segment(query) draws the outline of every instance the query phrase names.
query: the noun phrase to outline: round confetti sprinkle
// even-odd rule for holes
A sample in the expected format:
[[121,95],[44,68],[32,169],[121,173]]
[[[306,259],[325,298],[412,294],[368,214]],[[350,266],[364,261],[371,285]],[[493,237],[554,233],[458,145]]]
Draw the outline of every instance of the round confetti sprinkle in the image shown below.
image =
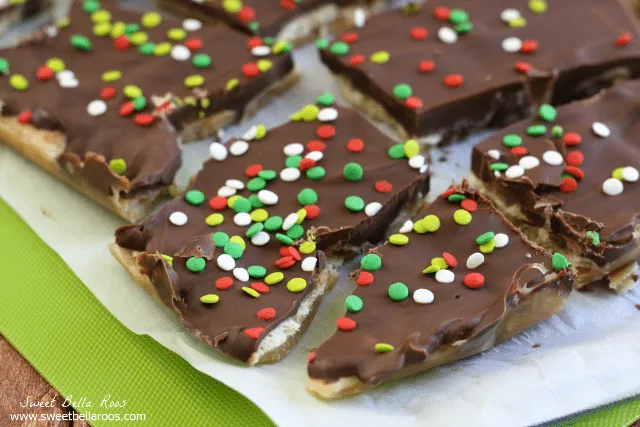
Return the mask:
[[467,211],[471,213],[476,211],[478,208],[478,203],[472,199],[466,199],[461,202],[461,207]]
[[444,77],[443,84],[444,82],[445,86],[453,88],[458,87],[462,85],[464,80],[462,75],[460,74],[450,74]]
[[277,203],[279,198],[277,194],[269,190],[260,190],[258,194],[258,197],[260,201],[266,205],[273,205]]
[[219,296],[214,294],[208,294],[201,296],[200,299],[201,302],[207,304],[214,304],[218,302],[219,300]]
[[504,136],[502,141],[505,146],[509,148],[511,148],[519,146],[522,144],[522,139],[519,135],[513,134],[509,134]]
[[333,105],[334,101],[334,97],[332,93],[325,93],[319,96],[318,95],[317,102],[318,104],[324,106],[329,106]]
[[300,204],[300,205],[304,206],[314,204],[318,201],[318,197],[317,193],[313,190],[309,188],[305,188],[298,193],[297,199]]
[[618,37],[615,42],[616,46],[621,47],[626,45],[633,39],[633,35],[629,32],[625,32]]
[[230,271],[234,269],[235,267],[235,260],[230,255],[226,254],[221,254],[217,259],[217,264],[219,268],[225,271]]
[[394,86],[393,91],[394,96],[399,99],[404,100],[408,98],[412,95],[412,89],[410,85],[403,83]]
[[[249,275],[246,269],[242,268],[234,268],[233,270],[233,274],[235,278],[242,282],[248,282],[249,278]],[[249,288],[251,292],[247,292],[244,287],[243,290],[251,295],[255,297],[259,296],[257,292],[252,289]]]
[[570,264],[566,257],[560,253],[559,252],[555,252],[552,257],[552,264],[555,269],[559,270],[567,268],[571,265]]
[[324,139],[329,139],[333,138],[336,134],[336,128],[331,125],[322,125],[317,128],[316,133],[319,138]]
[[432,71],[435,67],[435,62],[431,60],[424,60],[419,62],[418,66],[418,70],[422,73],[428,73]]
[[565,168],[565,172],[573,177],[578,180],[582,180],[584,177],[584,173],[581,169],[574,166],[568,166]]
[[578,133],[574,132],[569,132],[565,134],[564,133],[563,140],[564,144],[568,146],[574,146],[579,144],[583,141],[581,137]]
[[510,8],[503,10],[500,15],[500,19],[504,22],[508,23],[508,22],[512,21],[521,17],[521,13],[516,9]]
[[291,292],[300,292],[304,290],[306,288],[307,284],[306,280],[301,278],[294,278],[290,280],[289,280],[286,285],[287,289]]
[[241,258],[244,252],[241,246],[238,244],[234,242],[228,242],[224,247],[224,253],[231,256],[232,258],[237,259]]
[[459,209],[454,212],[454,213],[453,217],[455,222],[459,225],[467,225],[471,222],[472,218],[472,215],[467,211],[463,209]]
[[338,111],[334,108],[323,108],[318,112],[317,119],[322,122],[327,122],[336,120],[338,117]]
[[234,142],[229,146],[229,153],[230,153],[235,156],[240,156],[244,154],[248,151],[249,147],[249,144],[245,141],[242,140],[238,140]]
[[439,283],[451,283],[454,281],[455,277],[454,273],[452,271],[444,269],[443,269],[436,271],[435,278]]
[[200,272],[204,270],[206,265],[206,262],[204,258],[198,257],[191,257],[187,259],[186,264],[187,269],[192,272]]
[[308,272],[313,272],[315,269],[317,262],[317,258],[315,257],[307,257],[302,261],[301,266],[302,270]]
[[358,212],[364,209],[365,204],[362,198],[358,196],[353,195],[346,197],[346,198],[344,203],[346,208],[351,211],[354,212]]
[[346,43],[342,41],[337,41],[332,44],[330,50],[333,54],[338,55],[345,55],[349,53],[349,45]]
[[434,296],[433,292],[429,290],[424,288],[420,288],[420,289],[415,290],[413,294],[413,299],[416,303],[421,304],[429,304],[433,302],[435,297]]
[[549,150],[544,153],[542,157],[544,162],[546,163],[554,166],[561,165],[564,161],[561,154],[558,152],[553,150]]
[[521,177],[525,174],[525,170],[522,166],[518,165],[513,165],[508,168],[505,172],[505,176],[510,179],[516,179]]
[[575,150],[567,154],[565,161],[566,161],[567,165],[574,166],[579,166],[583,163],[584,159],[584,156],[582,152]]
[[126,173],[127,169],[127,164],[125,160],[121,158],[117,158],[119,159],[114,159],[110,160],[109,165],[112,170],[119,175],[123,175]]
[[406,245],[409,241],[409,237],[403,234],[394,234],[389,237],[389,242],[394,245],[399,246]]
[[605,194],[611,196],[616,196],[622,194],[624,187],[623,183],[619,180],[615,178],[609,178],[603,182],[602,189]]
[[623,179],[628,182],[637,182],[640,176],[639,170],[633,167],[624,167],[622,170],[621,174]]
[[176,45],[172,47],[170,55],[171,55],[172,59],[173,59],[177,61],[185,61],[187,60],[191,57],[191,53],[189,49],[182,45]]
[[446,264],[449,268],[455,268],[458,264],[458,262],[456,258],[451,254],[447,252],[444,252],[442,256]]
[[532,53],[537,51],[538,47],[538,42],[534,40],[524,40],[522,44],[521,51],[523,53]]
[[13,74],[9,79],[11,87],[15,90],[18,91],[23,91],[27,89],[29,85],[28,81],[26,77],[20,74]]
[[218,161],[222,161],[226,159],[227,155],[227,148],[222,144],[218,142],[214,142],[210,144],[209,149],[210,154],[212,158]]
[[482,234],[476,238],[476,242],[478,245],[482,245],[487,243],[492,240],[495,236],[494,232],[489,231]]
[[304,253],[305,254],[309,254],[315,252],[316,246],[315,242],[311,241],[304,241],[300,246],[300,252]]
[[215,287],[220,290],[225,290],[230,288],[233,284],[233,279],[230,277],[226,276],[220,278],[215,281]]
[[353,312],[353,313],[361,311],[363,307],[363,302],[361,298],[357,296],[353,295],[351,295],[345,298],[345,306],[349,312]]
[[306,171],[306,175],[308,179],[315,180],[319,180],[325,177],[326,176],[326,172],[324,168],[320,166],[314,166]]
[[411,38],[418,41],[424,40],[426,39],[428,35],[428,29],[422,26],[416,26],[411,29],[410,34]]
[[369,271],[375,271],[380,269],[382,265],[382,260],[380,256],[376,254],[366,254],[362,259],[360,264],[362,269]]
[[448,27],[443,27],[438,30],[438,37],[441,42],[448,44],[452,44],[457,42],[458,36],[456,32],[452,29]]
[[389,52],[385,51],[377,51],[379,52],[374,52],[370,57],[371,62],[375,63],[376,64],[384,64],[388,62],[390,58],[390,56]]
[[409,166],[414,169],[420,169],[424,166],[426,162],[426,158],[422,155],[418,155],[411,157],[408,162]]
[[474,269],[478,267],[484,263],[484,256],[481,252],[476,252],[471,255],[468,258],[466,262],[466,267],[469,269]]
[[404,148],[404,144],[395,144],[389,148],[388,153],[389,157],[395,160],[405,158]]
[[369,272],[365,271],[361,271],[359,274],[357,280],[356,278],[356,283],[360,286],[367,286],[374,282],[374,275]]
[[284,147],[283,151],[286,156],[292,156],[301,155],[304,151],[304,147],[302,144],[298,143],[290,143],[292,144],[288,144]]
[[502,49],[507,52],[512,53],[514,53],[520,51],[522,44],[522,40],[516,37],[508,37],[502,41]]
[[594,133],[598,136],[605,138],[610,136],[611,132],[610,128],[604,124],[600,122],[594,122],[592,125],[592,129]]
[[367,204],[364,209],[365,210],[365,214],[370,217],[374,216],[379,212],[382,207],[382,204],[378,202],[372,202],[368,204]]
[[282,226],[283,222],[282,218],[279,216],[272,216],[267,219],[264,224],[267,231],[275,231],[279,230]]
[[264,331],[264,328],[258,327],[254,327],[256,328],[249,328],[244,330],[243,333],[249,337],[257,340]]
[[547,131],[547,127],[544,125],[538,124],[540,125],[533,125],[528,127],[526,131],[528,135],[533,136],[541,136],[545,135]]
[[205,68],[210,66],[212,62],[211,58],[209,55],[205,54],[198,54],[193,57],[192,64],[198,68]]
[[269,308],[264,308],[260,310],[256,313],[256,316],[261,319],[266,321],[274,319],[276,316],[276,311],[274,308],[268,307]]
[[552,106],[548,104],[543,104],[539,109],[539,115],[542,120],[549,122],[551,122],[555,120],[557,116],[557,112],[555,108]]
[[484,277],[482,274],[473,272],[475,273],[470,273],[465,276],[463,280],[464,285],[469,288],[472,289],[478,289],[484,286]]
[[217,247],[224,247],[228,242],[229,244],[229,237],[226,233],[222,232],[217,232],[213,234],[212,239],[212,240]]
[[182,226],[186,224],[188,220],[188,219],[187,215],[182,212],[178,211],[174,211],[176,212],[171,213],[169,217],[169,219],[170,223],[176,226]]
[[361,180],[364,174],[363,168],[357,163],[352,162],[344,166],[343,173],[345,179],[352,182],[356,182]]
[[354,320],[344,317],[338,319],[336,323],[337,327],[340,331],[351,331],[355,329],[356,327],[356,323]]
[[92,49],[92,44],[90,40],[86,37],[81,35],[75,34],[71,36],[70,41],[71,45],[78,50],[87,51]]
[[245,212],[240,212],[235,215],[234,216],[234,224],[235,224],[242,227],[247,226],[252,223],[251,222],[251,217],[249,213]]
[[374,347],[376,352],[381,353],[385,353],[390,352],[394,350],[394,346],[390,344],[386,343],[376,343]]
[[396,282],[389,286],[388,290],[388,294],[391,299],[398,302],[406,299],[409,295],[409,289],[405,284],[400,282]]
[[506,246],[509,242],[509,238],[506,234],[502,233],[499,233],[494,236],[493,240],[496,248],[502,248]]
[[569,177],[565,177],[559,187],[562,193],[570,193],[575,192],[578,186],[577,181],[573,178]]
[[257,246],[263,246],[267,244],[270,240],[270,236],[267,232],[261,231],[251,238],[252,245],[253,244]]
[[533,156],[524,156],[526,157],[522,157],[519,161],[519,166],[523,168],[525,170],[529,170],[539,166],[540,162],[538,158]]
[[89,103],[87,107],[87,113],[92,116],[97,116],[101,115],[105,113],[107,109],[107,106],[105,102],[101,100],[94,100]]
[[296,240],[300,238],[304,235],[304,228],[300,225],[297,224],[293,226],[288,230],[287,229],[286,235],[290,238],[294,240]]

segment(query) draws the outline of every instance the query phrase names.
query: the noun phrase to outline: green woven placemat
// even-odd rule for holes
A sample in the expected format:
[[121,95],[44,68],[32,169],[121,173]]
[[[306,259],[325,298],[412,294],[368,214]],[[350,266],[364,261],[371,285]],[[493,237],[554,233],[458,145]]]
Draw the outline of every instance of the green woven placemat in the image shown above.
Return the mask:
[[[92,407],[75,407],[82,414],[146,414],[146,426],[267,426],[272,424],[268,417],[246,398],[223,384],[195,370],[179,357],[161,346],[149,337],[135,335],[119,323],[99,302],[55,253],[0,199],[0,324],[0,331],[50,383],[65,397],[72,396],[76,402],[83,397],[92,403]],[[109,409],[98,406],[108,394],[113,402],[126,400],[125,408]],[[95,427],[115,425],[115,422],[96,420],[89,422]],[[25,413],[24,409],[15,401],[15,412]],[[7,420],[0,418],[0,425],[6,425]]]

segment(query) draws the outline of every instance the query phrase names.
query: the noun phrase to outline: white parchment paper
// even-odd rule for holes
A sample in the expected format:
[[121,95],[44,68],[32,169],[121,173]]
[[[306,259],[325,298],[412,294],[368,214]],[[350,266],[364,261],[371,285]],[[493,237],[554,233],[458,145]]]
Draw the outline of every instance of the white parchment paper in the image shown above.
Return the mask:
[[[446,426],[520,426],[536,424],[635,395],[640,393],[640,312],[634,305],[640,303],[640,291],[636,289],[622,296],[607,292],[574,293],[564,312],[496,348],[475,357],[340,401],[321,402],[305,393],[307,353],[335,330],[335,320],[342,315],[344,298],[350,293],[345,271],[333,292],[325,301],[307,335],[285,360],[275,365],[248,368],[229,361],[188,334],[174,316],[145,294],[110,255],[106,245],[112,242],[114,229],[124,222],[57,181],[0,143],[0,194],[52,249],[57,252],[108,310],[127,327],[138,334],[147,334],[182,357],[195,368],[239,391],[253,401],[280,426],[361,426],[395,425]],[[325,91],[338,92],[327,71],[321,66],[313,47],[309,46],[294,54],[304,76],[296,89],[279,98],[248,123],[229,130],[228,134],[238,136],[254,122],[274,126],[286,121],[289,115]],[[451,181],[463,177],[469,170],[471,140],[451,147],[448,153],[434,152],[432,195],[444,191]],[[186,146],[178,182],[184,184],[208,155],[208,142],[204,141]],[[446,162],[438,161],[446,153]]]

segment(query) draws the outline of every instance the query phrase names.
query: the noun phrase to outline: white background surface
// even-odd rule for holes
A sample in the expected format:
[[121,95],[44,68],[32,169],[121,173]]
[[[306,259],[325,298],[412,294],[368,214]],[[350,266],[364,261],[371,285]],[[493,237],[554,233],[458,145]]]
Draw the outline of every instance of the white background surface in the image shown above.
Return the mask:
[[[322,402],[305,393],[307,354],[335,329],[335,319],[343,314],[343,300],[351,292],[345,273],[323,305],[307,335],[285,360],[275,365],[248,368],[232,362],[195,339],[181,326],[175,317],[145,294],[110,255],[107,245],[113,241],[113,231],[124,222],[57,181],[6,147],[0,144],[0,194],[44,240],[63,258],[97,298],[127,327],[138,334],[147,334],[181,356],[197,369],[223,382],[250,398],[280,426],[335,425],[507,426],[511,427],[539,423],[640,393],[640,311],[633,306],[640,303],[640,291],[636,289],[622,296],[602,291],[573,294],[564,312],[488,352],[342,401]],[[309,46],[294,54],[304,76],[296,89],[279,98],[246,124],[230,129],[228,134],[238,136],[254,122],[272,126],[285,122],[291,114],[326,91],[338,93],[326,69],[321,66],[313,47]],[[468,172],[472,140],[452,146],[446,163],[439,162],[440,152],[433,153],[433,194],[444,191],[452,179],[458,179]],[[208,141],[186,146],[178,181],[184,184],[208,155]]]

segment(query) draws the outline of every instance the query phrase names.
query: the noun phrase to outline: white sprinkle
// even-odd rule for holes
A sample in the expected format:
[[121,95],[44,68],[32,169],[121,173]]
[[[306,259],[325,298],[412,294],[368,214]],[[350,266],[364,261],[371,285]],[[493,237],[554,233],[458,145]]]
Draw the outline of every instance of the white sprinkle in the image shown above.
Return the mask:
[[599,136],[604,138],[609,137],[611,133],[610,128],[606,125],[600,122],[594,122],[592,125],[592,129],[595,134]]
[[302,270],[308,272],[313,272],[317,263],[317,258],[315,257],[307,257],[302,261],[301,266]]
[[182,212],[178,211],[174,211],[176,212],[171,213],[169,217],[169,220],[173,225],[178,226],[182,226],[186,224],[188,220],[188,218],[186,214]]
[[262,246],[266,245],[269,241],[270,240],[270,236],[267,232],[261,231],[254,235],[251,239],[252,244],[253,244],[257,246]]
[[610,196],[615,196],[619,195],[623,192],[624,188],[623,183],[619,180],[615,178],[609,178],[603,182],[602,188],[604,193]]
[[266,205],[273,205],[277,203],[279,198],[277,194],[269,190],[263,190],[265,189],[258,191],[258,197],[261,202]]
[[430,290],[423,288],[421,288],[414,291],[413,296],[414,301],[419,304],[429,304],[433,302],[434,300],[434,295]]
[[445,43],[450,44],[456,43],[458,37],[456,32],[452,29],[448,27],[443,27],[438,30],[438,36],[441,41]]
[[499,233],[494,236],[494,241],[496,249],[497,248],[502,248],[506,246],[509,242],[509,236],[503,233]]
[[242,137],[242,139],[249,141],[254,139],[257,135],[257,126],[252,126],[252,127],[248,129]]
[[477,252],[470,255],[467,260],[466,265],[468,269],[474,269],[478,267],[483,264],[485,259],[483,254],[479,252]]
[[249,145],[246,141],[242,140],[237,140],[229,147],[229,151],[232,155],[236,156],[240,156],[244,154],[248,151]]
[[502,175],[500,171],[494,171],[494,175],[496,178],[500,178]]
[[487,152],[487,155],[492,158],[496,160],[499,160],[500,158],[500,153],[498,150],[492,149]]
[[365,25],[366,21],[366,14],[363,8],[357,8],[354,12],[354,16],[353,21],[356,28],[361,28]]
[[287,182],[291,182],[297,180],[300,176],[301,173],[299,169],[290,167],[292,168],[287,168],[283,169],[280,173],[280,177],[283,181]]
[[230,271],[234,269],[235,267],[235,261],[230,255],[226,254],[221,254],[217,259],[217,264],[222,270],[226,271]]
[[45,28],[45,31],[50,38],[56,37],[58,35],[58,31],[59,32],[57,27],[52,25]]
[[171,56],[174,60],[179,61],[186,61],[190,58],[191,54],[190,50],[186,47],[182,45],[176,45],[172,47],[171,52]]
[[253,56],[259,57],[268,56],[271,52],[271,47],[264,45],[260,46],[257,46],[252,48],[251,52]]
[[451,283],[454,281],[455,277],[454,273],[451,271],[446,269],[442,269],[438,271],[437,271],[435,275],[435,279],[440,283]]
[[322,160],[323,156],[324,156],[323,152],[319,151],[312,151],[305,155],[305,158],[313,160],[317,162],[321,160]]
[[640,176],[638,169],[637,169],[633,167],[624,167],[622,171],[622,176],[625,181],[630,182],[637,182]]
[[382,204],[377,202],[373,202],[366,205],[364,211],[365,209],[365,214],[370,217],[375,216],[379,211],[382,207]]
[[222,144],[218,142],[214,142],[210,144],[209,149],[210,154],[212,158],[218,161],[222,161],[226,159],[228,152],[226,147]]
[[223,197],[229,197],[234,195],[238,191],[235,189],[227,186],[223,186],[218,190],[217,195]]
[[67,68],[56,73],[56,77],[59,81],[76,79],[75,73]]
[[233,220],[236,225],[241,226],[248,226],[252,222],[250,214],[245,212],[240,212],[235,215]]
[[428,166],[429,165],[425,164],[419,169],[419,173],[423,174],[427,172],[428,168]]
[[522,40],[516,37],[509,37],[505,39],[504,39],[501,44],[504,51],[511,53],[519,52],[521,48],[522,44]]
[[557,165],[561,165],[564,161],[562,156],[558,151],[550,150],[544,153],[542,157],[545,162],[550,165],[557,166]]
[[304,146],[300,143],[292,143],[286,145],[283,150],[285,155],[287,156],[291,156],[300,155],[304,152]]
[[533,256],[529,253],[525,254],[525,256],[527,259],[531,259],[532,257]]
[[408,163],[411,168],[418,169],[422,168],[425,164],[425,157],[422,155],[418,154],[418,155],[411,157],[408,161]]
[[98,116],[104,114],[107,110],[107,106],[105,102],[101,100],[93,100],[88,104],[87,109],[88,114],[92,116]]
[[508,168],[505,172],[505,176],[508,178],[513,179],[522,177],[525,173],[525,169],[521,166],[517,165],[513,165]]
[[182,25],[184,30],[189,31],[196,31],[201,29],[202,27],[202,22],[196,19],[184,19]]
[[523,156],[519,161],[519,165],[526,170],[529,170],[534,168],[540,165],[540,161],[537,157],[533,156]]
[[412,231],[413,229],[413,221],[409,220],[407,220],[400,229],[399,232],[400,233],[408,233]]
[[318,113],[317,119],[320,121],[324,122],[333,121],[337,119],[338,117],[338,111],[334,108],[329,107],[331,108],[325,108],[321,109]]
[[242,190],[244,187],[244,185],[242,181],[235,179],[227,179],[225,183],[226,186],[229,187],[233,188],[237,190]]
[[298,222],[298,217],[297,213],[291,213],[284,219],[282,227],[282,228],[285,232]]
[[242,282],[246,282],[249,281],[249,276],[248,271],[244,268],[242,268],[238,267],[238,268],[233,269],[233,274],[236,278]]
[[64,88],[74,88],[78,86],[79,85],[79,81],[74,77],[72,78],[59,79],[59,85]]
[[509,22],[516,19],[520,18],[521,16],[520,12],[516,9],[510,8],[503,10],[500,15],[500,19],[505,22]]

